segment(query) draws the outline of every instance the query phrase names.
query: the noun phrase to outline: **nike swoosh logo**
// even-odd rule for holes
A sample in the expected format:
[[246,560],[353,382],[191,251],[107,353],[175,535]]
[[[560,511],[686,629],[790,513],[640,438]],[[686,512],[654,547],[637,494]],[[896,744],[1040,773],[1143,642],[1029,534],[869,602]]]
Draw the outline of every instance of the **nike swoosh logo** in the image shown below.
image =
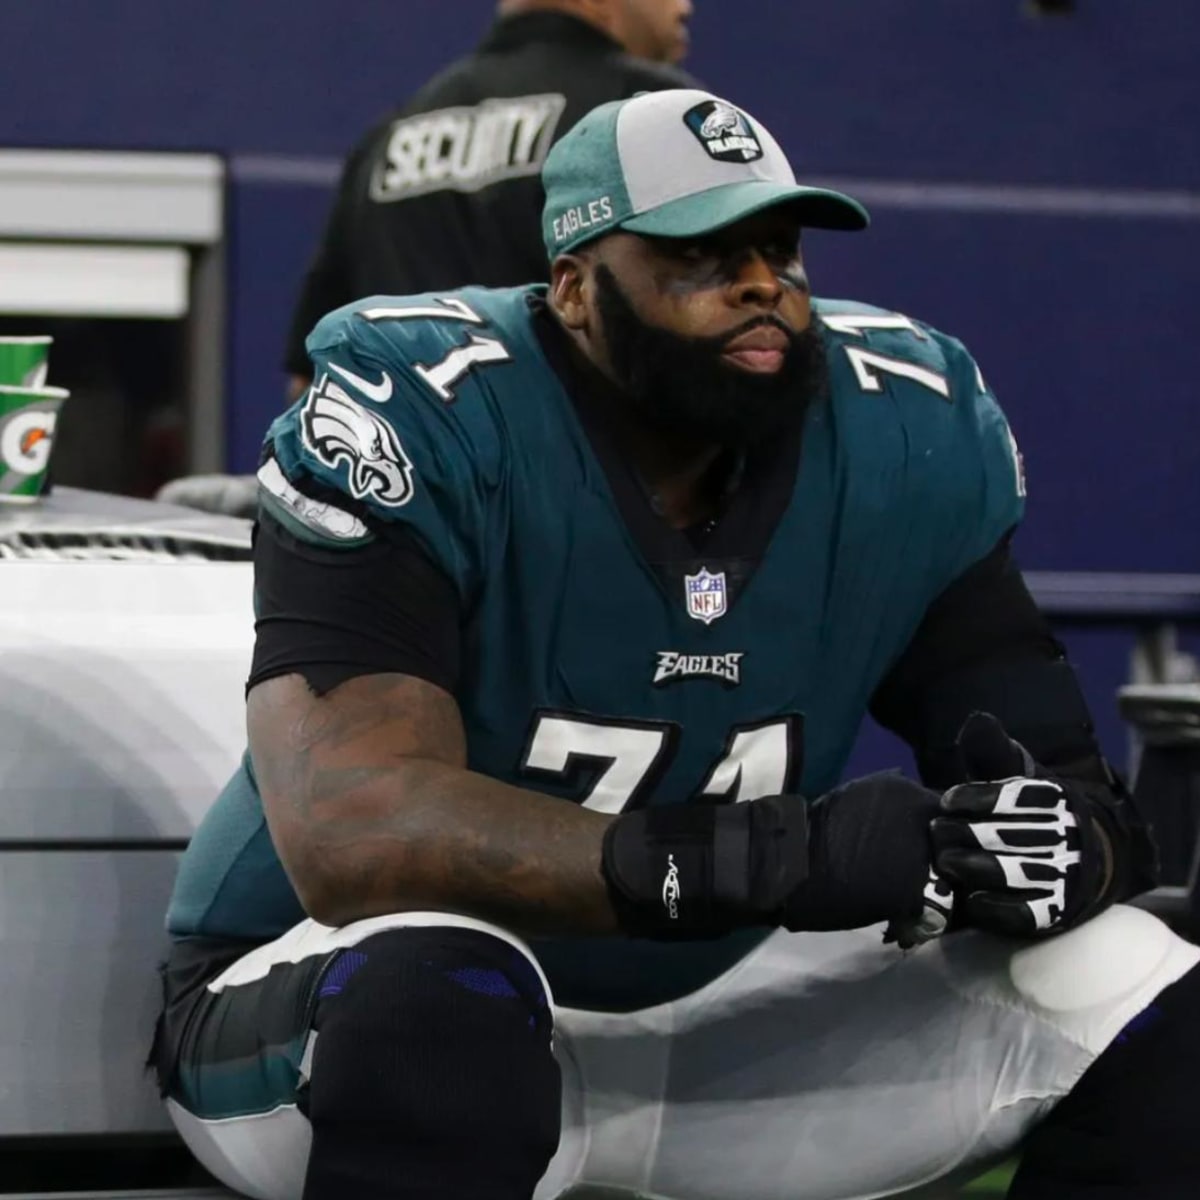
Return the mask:
[[393,393],[393,381],[387,373],[383,371],[381,380],[377,383],[373,383],[350,371],[339,366],[335,363],[329,362],[327,366],[369,399],[378,403],[383,403],[389,400]]

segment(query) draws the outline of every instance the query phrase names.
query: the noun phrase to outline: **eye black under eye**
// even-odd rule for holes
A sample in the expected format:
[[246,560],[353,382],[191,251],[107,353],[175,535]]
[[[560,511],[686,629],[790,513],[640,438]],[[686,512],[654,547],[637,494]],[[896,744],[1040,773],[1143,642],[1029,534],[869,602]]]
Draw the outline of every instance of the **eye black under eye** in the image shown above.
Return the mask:
[[716,248],[710,243],[699,241],[682,242],[675,248],[675,256],[685,261],[692,262],[697,262],[716,257],[717,253]]
[[[753,252],[744,242],[737,246],[722,243],[716,239],[663,239],[663,250],[669,257],[682,264],[694,266],[717,264],[731,269],[748,254]],[[766,261],[774,266],[788,266],[797,259],[799,245],[786,239],[757,245],[756,251]]]
[[794,260],[798,254],[798,244],[783,241],[779,241],[763,246],[761,252],[764,257],[770,261],[788,263]]

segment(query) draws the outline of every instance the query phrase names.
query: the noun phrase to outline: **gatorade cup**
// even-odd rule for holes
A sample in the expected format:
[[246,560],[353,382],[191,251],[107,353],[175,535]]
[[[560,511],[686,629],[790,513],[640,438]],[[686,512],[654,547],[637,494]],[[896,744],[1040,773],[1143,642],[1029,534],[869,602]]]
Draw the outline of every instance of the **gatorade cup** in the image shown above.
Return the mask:
[[45,485],[60,408],[70,393],[63,388],[36,388],[0,385],[0,503],[33,503]]

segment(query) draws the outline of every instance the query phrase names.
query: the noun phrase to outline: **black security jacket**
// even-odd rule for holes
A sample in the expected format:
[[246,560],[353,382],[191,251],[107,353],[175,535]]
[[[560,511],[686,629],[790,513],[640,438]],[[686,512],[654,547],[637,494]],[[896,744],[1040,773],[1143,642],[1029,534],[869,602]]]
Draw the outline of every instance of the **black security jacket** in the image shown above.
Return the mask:
[[543,195],[537,170],[551,144],[596,105],[645,91],[696,85],[683,71],[633,58],[605,34],[577,18],[558,13],[535,12],[498,20],[474,53],[450,65],[419,90],[409,103],[373,127],[348,156],[320,247],[308,271],[293,314],[285,355],[286,370],[301,377],[310,374],[303,340],[322,315],[346,303],[370,294],[409,294],[464,285],[509,286],[544,280],[549,269],[539,227]]

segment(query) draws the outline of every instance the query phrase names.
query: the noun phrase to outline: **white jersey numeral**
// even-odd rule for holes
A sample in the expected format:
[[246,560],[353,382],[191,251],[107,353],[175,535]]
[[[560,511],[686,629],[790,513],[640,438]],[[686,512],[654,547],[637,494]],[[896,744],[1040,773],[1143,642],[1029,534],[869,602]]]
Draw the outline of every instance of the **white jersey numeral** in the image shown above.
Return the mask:
[[[551,713],[538,713],[520,772],[552,776],[562,783],[590,764],[600,771],[578,800],[584,807],[614,815],[649,800],[655,786],[668,769],[676,751],[679,728],[669,722],[618,723]],[[708,773],[698,795],[740,802],[782,793],[795,786],[800,746],[801,717],[788,716],[756,726],[735,728],[728,737],[726,753]]]
[[771,795],[778,795],[787,790],[791,773],[792,722],[787,718],[755,727],[734,729],[729,739],[725,756],[714,766],[700,792],[703,796],[722,796],[736,803]]
[[500,341],[472,334],[467,344],[453,349],[439,362],[431,365],[415,365],[415,371],[444,402],[454,402],[453,386],[475,365],[510,361],[512,356]]
[[915,381],[949,399],[950,391],[947,379],[939,373],[904,360],[890,357],[853,346],[844,346],[844,350],[854,370],[859,384],[865,392],[882,393],[884,385],[877,373],[882,372]]
[[657,775],[656,767],[666,751],[672,750],[674,726],[654,723],[643,726],[610,724],[592,720],[548,714],[539,714],[521,769],[563,777],[572,768],[589,762],[603,764],[599,775],[582,801],[583,807],[614,815],[624,810]]
[[838,332],[860,337],[870,330],[906,330],[922,340],[927,340],[927,335],[907,316],[897,313],[884,314],[841,314],[821,315],[821,321],[828,327]]
[[[453,388],[474,365],[511,361],[512,356],[502,343],[496,339],[470,334],[467,344],[451,349],[440,361],[430,364],[416,364],[414,370],[445,403],[453,403],[456,399]],[[381,307],[360,310],[359,315],[371,322],[422,318],[460,321],[478,325],[485,323],[484,319],[459,297],[443,297],[431,304]]]
[[391,307],[382,307],[360,310],[359,315],[368,321],[401,320],[422,318],[456,320],[474,324],[482,324],[485,320],[458,297],[438,298],[433,305],[418,305]]

